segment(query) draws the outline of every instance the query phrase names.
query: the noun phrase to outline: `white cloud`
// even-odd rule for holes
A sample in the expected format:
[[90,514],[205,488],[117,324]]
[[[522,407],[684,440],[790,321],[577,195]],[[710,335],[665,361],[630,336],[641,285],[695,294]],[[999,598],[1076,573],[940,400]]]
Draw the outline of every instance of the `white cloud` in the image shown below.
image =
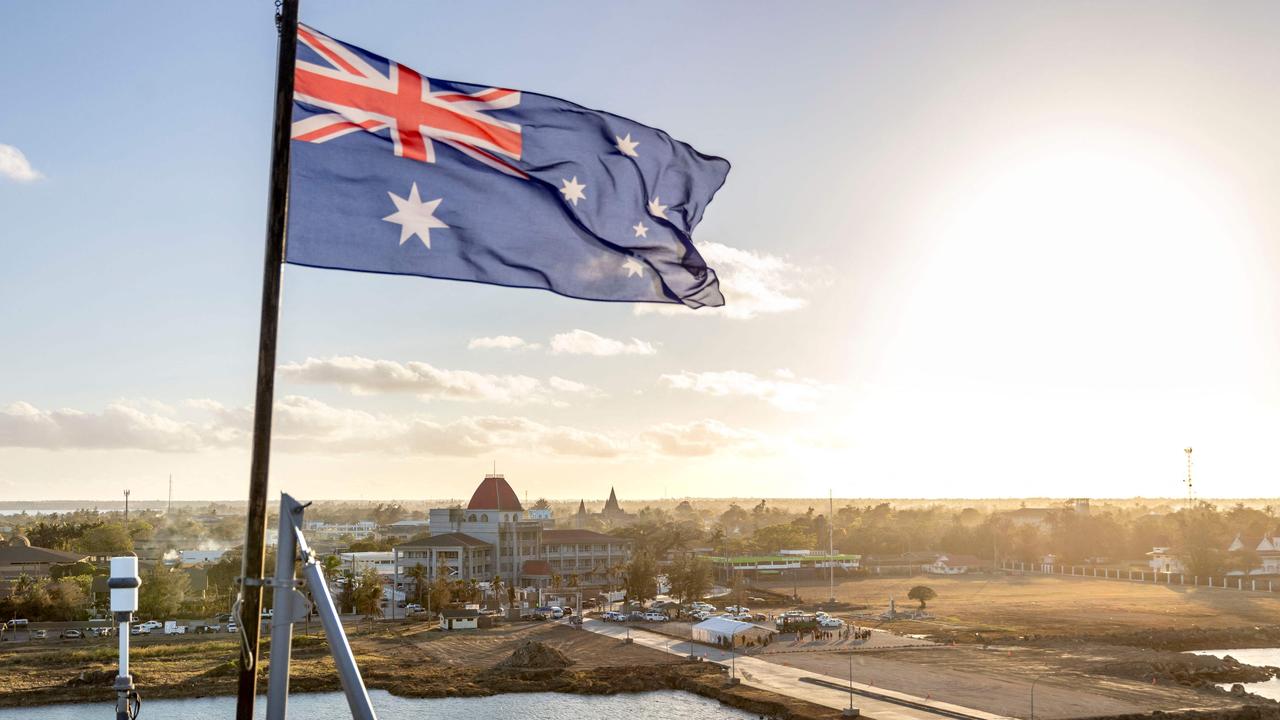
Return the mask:
[[99,413],[87,413],[76,410],[41,410],[25,402],[16,402],[0,410],[0,447],[42,448],[52,450],[75,449],[110,449],[129,448],[159,451],[191,451],[199,448],[202,443],[200,433],[190,425],[156,413],[147,412],[122,403],[113,403]]
[[761,452],[767,449],[764,436],[754,431],[733,428],[713,419],[706,419],[684,424],[667,423],[655,426],[641,434],[642,440],[659,453],[674,456],[690,457],[711,455],[721,451]]
[[533,350],[540,349],[541,345],[537,343],[530,343],[517,336],[501,335],[489,337],[480,337],[471,339],[468,344],[468,349],[491,349],[514,350]]
[[803,269],[778,256],[736,248],[713,242],[697,243],[697,248],[709,266],[717,272],[726,305],[720,308],[703,308],[696,310],[673,304],[636,304],[634,312],[640,314],[722,316],[734,319],[749,319],[761,314],[785,312],[803,308],[808,301],[796,295]]
[[657,352],[655,347],[650,343],[634,338],[627,342],[600,336],[582,329],[575,329],[569,332],[557,334],[551,340],[550,345],[552,353],[563,354],[605,356],[630,355],[652,355]]
[[678,374],[664,374],[659,377],[660,384],[676,390],[686,390],[721,397],[736,396],[762,399],[784,411],[797,412],[812,410],[825,391],[824,385],[812,380],[796,380],[794,374],[787,370],[779,370],[775,372],[776,379],[771,379],[740,371],[696,372],[685,371]]
[[548,403],[553,401],[553,392],[541,381],[530,376],[484,374],[471,371],[441,369],[424,362],[401,363],[394,361],[339,356],[325,359],[309,358],[303,362],[281,365],[277,371],[282,379],[299,383],[336,385],[358,394],[387,393],[412,393],[426,400],[439,399],[509,403]]
[[30,182],[40,179],[44,176],[32,167],[25,155],[16,147],[5,144],[0,144],[0,175],[19,182]]

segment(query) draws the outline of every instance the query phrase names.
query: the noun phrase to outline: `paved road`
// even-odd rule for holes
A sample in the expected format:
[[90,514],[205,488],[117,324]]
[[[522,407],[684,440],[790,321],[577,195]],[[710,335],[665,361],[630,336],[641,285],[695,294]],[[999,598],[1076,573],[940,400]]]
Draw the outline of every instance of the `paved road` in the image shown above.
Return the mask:
[[[753,657],[739,656],[729,652],[632,627],[629,634],[635,643],[685,657],[692,651],[695,656],[733,668],[744,684],[837,709],[848,708],[850,693],[802,681],[804,677],[815,678],[847,688],[849,679],[822,675],[773,663]],[[878,720],[954,720],[948,716],[883,700],[854,695],[854,705],[867,715]],[[926,706],[958,713],[983,720],[1009,720],[1002,716],[854,682],[854,688]],[[626,638],[629,631],[626,626],[589,619],[584,622],[584,629],[611,637]]]

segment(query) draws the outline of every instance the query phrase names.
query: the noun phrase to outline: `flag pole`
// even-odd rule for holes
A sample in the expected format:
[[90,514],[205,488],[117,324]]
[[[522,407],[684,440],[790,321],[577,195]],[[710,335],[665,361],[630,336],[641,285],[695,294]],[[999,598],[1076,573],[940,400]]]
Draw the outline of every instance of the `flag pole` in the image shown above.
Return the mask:
[[245,541],[243,552],[238,619],[242,636],[236,712],[236,720],[252,720],[260,658],[259,647],[264,567],[268,480],[280,297],[286,230],[289,170],[289,150],[298,24],[298,0],[276,0],[279,37],[268,210],[253,428],[252,454]]

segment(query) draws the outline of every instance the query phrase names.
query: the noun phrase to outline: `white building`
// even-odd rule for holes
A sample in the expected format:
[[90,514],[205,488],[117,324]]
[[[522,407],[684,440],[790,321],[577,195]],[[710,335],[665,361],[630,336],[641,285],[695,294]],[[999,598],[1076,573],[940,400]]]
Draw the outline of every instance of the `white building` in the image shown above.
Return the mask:
[[181,566],[189,566],[210,563],[217,563],[227,552],[226,548],[218,550],[180,550],[178,561]]
[[341,552],[338,556],[342,563],[339,571],[349,571],[358,575],[369,569],[375,569],[380,575],[391,576],[395,573],[394,553],[390,551]]
[[1182,574],[1186,572],[1184,564],[1172,548],[1165,546],[1156,546],[1152,551],[1147,553],[1149,567],[1156,573],[1177,574]]
[[374,534],[378,527],[376,522],[370,521],[361,521],[354,523],[330,523],[322,521],[307,521],[304,525],[304,536],[309,540],[336,540],[348,535],[360,540]]

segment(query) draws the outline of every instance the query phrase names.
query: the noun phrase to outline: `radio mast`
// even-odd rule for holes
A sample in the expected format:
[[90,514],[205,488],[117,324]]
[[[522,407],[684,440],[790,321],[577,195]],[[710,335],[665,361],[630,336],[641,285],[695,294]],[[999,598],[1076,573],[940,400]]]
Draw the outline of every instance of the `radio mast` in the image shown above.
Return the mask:
[[1185,447],[1184,451],[1187,463],[1187,472],[1185,482],[1187,493],[1187,503],[1188,509],[1193,509],[1195,505],[1195,497],[1192,472],[1192,459],[1193,447]]

